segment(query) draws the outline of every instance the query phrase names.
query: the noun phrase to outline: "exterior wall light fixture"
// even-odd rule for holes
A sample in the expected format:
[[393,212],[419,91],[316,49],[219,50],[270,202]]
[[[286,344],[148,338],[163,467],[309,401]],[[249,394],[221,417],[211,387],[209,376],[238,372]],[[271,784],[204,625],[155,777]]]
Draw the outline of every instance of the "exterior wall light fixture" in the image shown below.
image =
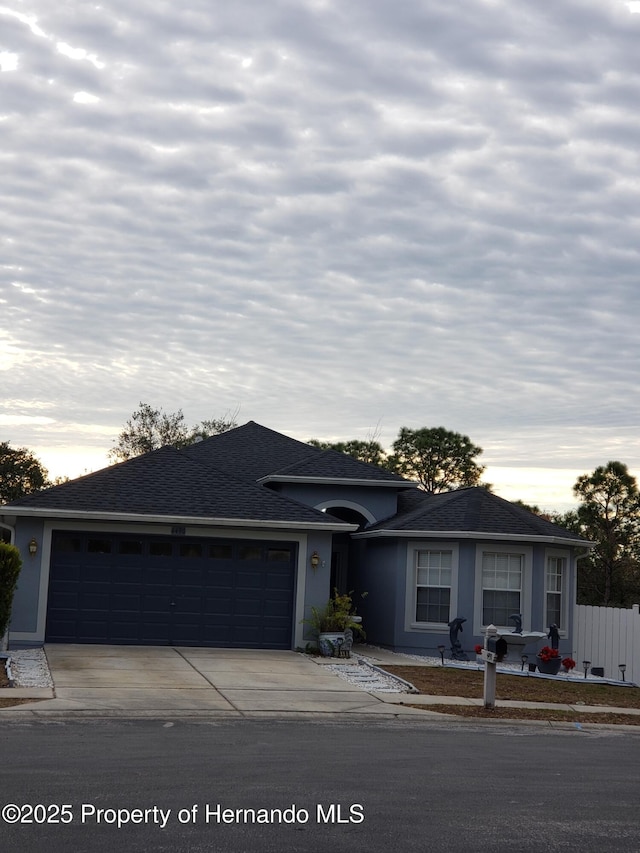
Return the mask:
[[29,555],[34,556],[37,554],[38,546],[37,542],[35,538],[33,538],[29,541],[28,545]]
[[310,564],[314,572],[318,567],[320,565],[321,561],[320,557],[317,551],[314,551],[310,557]]

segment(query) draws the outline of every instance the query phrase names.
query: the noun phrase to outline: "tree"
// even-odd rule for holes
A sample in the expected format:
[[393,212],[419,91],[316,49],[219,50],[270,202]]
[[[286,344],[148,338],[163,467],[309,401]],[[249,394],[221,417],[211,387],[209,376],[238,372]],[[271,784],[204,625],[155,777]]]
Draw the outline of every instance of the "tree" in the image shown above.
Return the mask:
[[474,458],[483,452],[481,447],[472,444],[467,436],[440,428],[424,428],[413,430],[402,426],[397,440],[393,443],[393,453],[387,464],[390,469],[411,479],[417,480],[425,490],[436,493],[448,491],[458,488],[480,485],[480,478],[485,468],[476,463]]
[[13,599],[17,584],[17,580],[22,567],[22,563],[19,550],[14,546],[0,541],[0,649],[6,648],[6,634],[10,621]]
[[109,457],[116,462],[138,456],[166,445],[170,445],[180,449],[207,437],[224,432],[237,426],[236,418],[237,412],[227,414],[221,418],[203,421],[192,428],[187,425],[182,410],[169,414],[160,409],[155,409],[147,403],[140,402],[140,408],[133,413],[120,434],[114,448],[109,451]]
[[308,443],[323,450],[331,449],[352,456],[360,461],[384,467],[386,459],[386,455],[381,445],[376,441],[370,440],[366,441],[358,440],[351,440],[344,442],[323,442],[312,438]]
[[50,485],[47,471],[36,458],[25,448],[11,448],[8,442],[1,442],[0,447],[0,504],[7,503],[32,492],[38,491]]
[[609,606],[630,606],[640,595],[640,495],[635,478],[630,474],[626,465],[618,461],[610,461],[606,465],[598,467],[589,475],[581,475],[574,486],[573,492],[581,501],[576,511],[566,514],[559,523],[597,543],[590,556],[579,563],[578,586],[578,603]]

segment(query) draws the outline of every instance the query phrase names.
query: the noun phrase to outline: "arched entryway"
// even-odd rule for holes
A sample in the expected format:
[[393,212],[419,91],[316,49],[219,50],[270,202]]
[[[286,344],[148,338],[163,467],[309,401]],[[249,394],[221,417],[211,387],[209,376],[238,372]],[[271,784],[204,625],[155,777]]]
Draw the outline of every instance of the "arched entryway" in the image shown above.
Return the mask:
[[[341,594],[354,589],[350,569],[356,558],[356,552],[362,547],[360,543],[352,540],[350,533],[334,533],[332,543],[331,572],[330,589],[332,593],[336,588]],[[338,505],[324,505],[318,508],[343,521],[353,524],[357,524],[360,530],[375,521],[374,517],[365,509],[356,505],[347,505],[343,503]]]

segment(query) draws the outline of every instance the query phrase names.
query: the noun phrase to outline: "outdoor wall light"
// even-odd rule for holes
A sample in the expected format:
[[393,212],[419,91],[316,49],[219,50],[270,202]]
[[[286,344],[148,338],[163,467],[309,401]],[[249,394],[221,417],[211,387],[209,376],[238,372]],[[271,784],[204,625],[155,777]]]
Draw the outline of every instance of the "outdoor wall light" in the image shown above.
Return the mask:
[[32,557],[36,555],[38,549],[38,545],[36,540],[37,539],[33,538],[29,541],[28,546],[29,553]]
[[622,680],[625,681],[625,678],[626,664],[623,664],[623,663],[618,665],[619,669],[621,673]]
[[445,645],[441,644],[437,647],[439,654],[440,652],[442,666],[444,666],[444,657]]
[[314,551],[310,557],[310,564],[314,572],[318,567],[320,565],[321,561],[320,557],[317,551]]
[[592,662],[588,660],[584,660],[583,663],[584,677],[587,678],[587,674],[588,668]]

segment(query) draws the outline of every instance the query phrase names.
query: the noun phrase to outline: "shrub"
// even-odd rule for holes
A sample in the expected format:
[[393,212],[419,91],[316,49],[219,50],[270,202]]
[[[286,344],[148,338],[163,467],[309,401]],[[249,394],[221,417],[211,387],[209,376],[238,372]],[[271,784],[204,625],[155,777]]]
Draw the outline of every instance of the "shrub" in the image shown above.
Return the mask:
[[0,542],[0,641],[4,637],[10,621],[13,599],[19,574],[22,567],[22,563],[19,550],[15,546]]

